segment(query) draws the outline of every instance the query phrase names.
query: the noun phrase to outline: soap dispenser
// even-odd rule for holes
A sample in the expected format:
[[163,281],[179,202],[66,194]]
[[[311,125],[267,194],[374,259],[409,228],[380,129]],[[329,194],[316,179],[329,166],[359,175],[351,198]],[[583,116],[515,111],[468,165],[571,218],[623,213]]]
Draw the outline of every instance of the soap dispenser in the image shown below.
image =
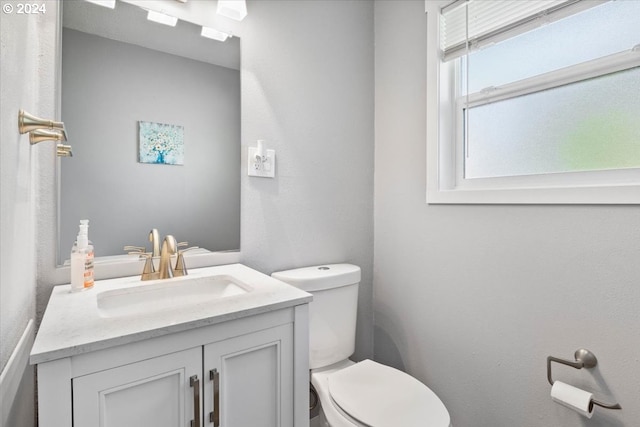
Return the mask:
[[94,269],[93,265],[94,255],[94,249],[88,238],[88,221],[84,219],[81,223],[77,239],[72,249],[70,258],[71,262],[71,287],[72,291],[78,291],[90,288],[94,285]]

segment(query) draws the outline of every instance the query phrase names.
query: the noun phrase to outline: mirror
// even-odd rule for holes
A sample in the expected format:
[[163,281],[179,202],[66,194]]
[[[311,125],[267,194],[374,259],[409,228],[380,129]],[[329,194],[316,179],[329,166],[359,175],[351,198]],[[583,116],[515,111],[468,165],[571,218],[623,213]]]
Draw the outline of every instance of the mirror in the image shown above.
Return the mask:
[[173,27],[147,21],[147,11],[135,5],[118,1],[114,10],[83,1],[64,2],[61,71],[61,118],[65,123],[74,157],[60,159],[60,171],[58,264],[67,260],[77,233],[80,219],[90,219],[89,236],[93,243],[96,257],[122,255],[124,245],[149,246],[148,232],[156,227],[162,236],[172,234],[179,240],[212,251],[240,250],[240,41],[236,36],[221,42],[200,36],[201,27],[181,20]]

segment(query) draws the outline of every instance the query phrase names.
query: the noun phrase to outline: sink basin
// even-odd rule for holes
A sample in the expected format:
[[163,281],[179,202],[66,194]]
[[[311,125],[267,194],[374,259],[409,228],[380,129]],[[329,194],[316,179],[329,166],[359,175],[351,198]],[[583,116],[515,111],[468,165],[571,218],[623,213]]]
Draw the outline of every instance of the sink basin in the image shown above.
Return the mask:
[[132,287],[100,292],[97,296],[97,303],[99,315],[106,318],[148,314],[183,308],[200,304],[210,304],[228,297],[245,294],[251,291],[251,287],[230,276],[224,275],[189,278],[188,276],[147,283],[141,282]]

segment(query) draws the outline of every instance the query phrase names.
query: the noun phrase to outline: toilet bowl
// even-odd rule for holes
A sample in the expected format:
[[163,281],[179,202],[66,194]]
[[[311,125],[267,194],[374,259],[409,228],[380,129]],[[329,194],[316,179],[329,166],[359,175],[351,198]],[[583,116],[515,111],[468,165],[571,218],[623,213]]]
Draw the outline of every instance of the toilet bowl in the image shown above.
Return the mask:
[[416,379],[403,372],[368,359],[357,363],[348,359],[355,349],[355,333],[358,287],[361,275],[359,267],[348,264],[328,265],[302,268],[273,273],[273,277],[311,293],[314,298],[309,307],[309,328],[311,381],[318,395],[321,407],[320,418],[321,427],[450,427],[450,416],[445,406],[433,391]]
[[368,360],[355,363],[348,359],[326,368],[322,368],[312,371],[312,383],[316,390],[322,406],[321,415],[321,427],[450,427],[450,419],[447,409],[434,392],[414,378],[396,369]]

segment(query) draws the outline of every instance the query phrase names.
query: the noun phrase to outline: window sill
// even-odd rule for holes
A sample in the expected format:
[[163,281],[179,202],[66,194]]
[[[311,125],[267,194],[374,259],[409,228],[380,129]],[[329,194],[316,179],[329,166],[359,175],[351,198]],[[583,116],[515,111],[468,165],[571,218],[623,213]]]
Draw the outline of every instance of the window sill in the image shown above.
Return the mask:
[[635,205],[640,204],[640,184],[627,185],[580,187],[509,189],[482,189],[464,190],[460,189],[444,190],[427,187],[427,204],[561,204],[574,205],[578,204],[591,205],[595,204],[612,205]]

